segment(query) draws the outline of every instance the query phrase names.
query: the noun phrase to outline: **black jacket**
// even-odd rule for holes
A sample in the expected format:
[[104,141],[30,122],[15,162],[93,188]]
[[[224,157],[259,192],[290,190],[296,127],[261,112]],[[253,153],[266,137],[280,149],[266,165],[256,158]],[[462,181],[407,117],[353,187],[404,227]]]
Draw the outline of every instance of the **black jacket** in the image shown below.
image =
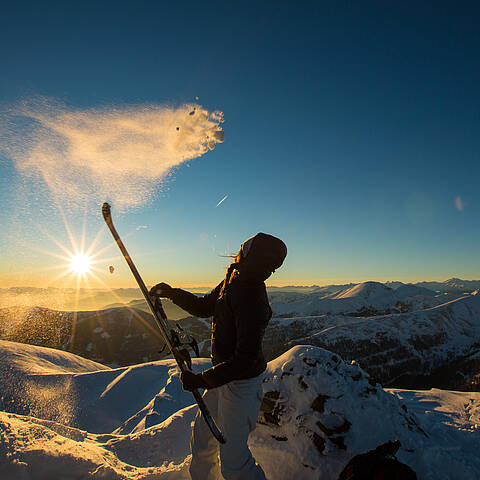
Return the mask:
[[174,288],[169,296],[173,302],[191,314],[200,317],[213,317],[212,328],[211,354],[213,367],[202,373],[207,384],[211,387],[217,387],[234,380],[251,378],[260,375],[266,368],[266,362],[263,354],[262,343],[265,330],[272,315],[264,282],[244,282],[237,274],[226,286],[222,293],[223,281],[210,293],[202,297],[198,297],[181,289]]

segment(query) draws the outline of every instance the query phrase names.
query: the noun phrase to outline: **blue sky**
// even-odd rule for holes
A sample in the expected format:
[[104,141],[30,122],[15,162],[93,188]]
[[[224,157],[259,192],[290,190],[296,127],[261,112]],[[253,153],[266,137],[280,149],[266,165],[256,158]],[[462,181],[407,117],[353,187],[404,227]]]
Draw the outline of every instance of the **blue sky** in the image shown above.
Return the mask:
[[[480,277],[479,242],[480,68],[478,64],[480,41],[476,20],[480,11],[475,2],[449,3],[403,2],[399,5],[388,2],[233,2],[116,2],[82,2],[81,6],[60,2],[11,4],[3,10],[0,25],[2,72],[0,79],[0,101],[4,107],[30,96],[45,95],[79,108],[148,103],[178,105],[198,97],[200,105],[225,112],[225,143],[201,158],[180,167],[167,185],[163,185],[153,203],[118,217],[119,230],[132,233],[128,245],[148,283],[163,280],[182,285],[215,284],[222,276],[227,260],[218,253],[234,253],[242,241],[260,230],[280,236],[290,248],[286,263],[271,280],[271,284],[312,284],[372,280],[417,280]],[[2,213],[0,285],[48,284],[52,258],[27,248],[33,241],[46,250],[57,248],[36,228],[36,224],[67,244],[63,224],[46,196],[30,192],[28,212],[18,207],[20,177],[6,156],[0,165]],[[111,286],[134,285],[119,259],[117,275],[101,277]],[[87,244],[102,226],[99,214],[87,215]],[[72,215],[68,222],[77,237],[82,229],[82,215]],[[228,193],[228,198],[216,209],[215,204]],[[454,205],[457,197],[461,198],[461,211]],[[100,245],[109,243],[106,234]]]

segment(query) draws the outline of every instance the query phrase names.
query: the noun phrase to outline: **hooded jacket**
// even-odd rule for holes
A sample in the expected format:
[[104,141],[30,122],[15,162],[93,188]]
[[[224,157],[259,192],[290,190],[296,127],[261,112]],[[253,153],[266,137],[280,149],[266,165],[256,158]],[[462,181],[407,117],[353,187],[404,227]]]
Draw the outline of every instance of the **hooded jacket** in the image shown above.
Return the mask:
[[243,243],[236,258],[237,263],[231,264],[224,281],[208,294],[202,297],[198,297],[181,289],[173,288],[168,297],[176,304],[191,314],[200,317],[212,317],[211,355],[213,367],[203,372],[202,376],[210,388],[217,387],[234,380],[253,378],[261,374],[266,368],[262,345],[265,330],[272,315],[272,311],[269,304],[264,280],[282,264],[287,252],[286,246],[280,239],[264,233],[259,233]]
[[265,330],[272,315],[264,282],[246,282],[241,280],[239,275],[234,275],[231,281],[223,288],[223,281],[210,293],[202,297],[198,297],[181,289],[173,289],[170,295],[171,300],[176,304],[191,314],[200,317],[212,317],[211,354],[213,367],[203,372],[202,377],[211,388],[220,386],[231,381],[255,377],[261,374],[266,368],[266,363],[263,352],[262,345]]

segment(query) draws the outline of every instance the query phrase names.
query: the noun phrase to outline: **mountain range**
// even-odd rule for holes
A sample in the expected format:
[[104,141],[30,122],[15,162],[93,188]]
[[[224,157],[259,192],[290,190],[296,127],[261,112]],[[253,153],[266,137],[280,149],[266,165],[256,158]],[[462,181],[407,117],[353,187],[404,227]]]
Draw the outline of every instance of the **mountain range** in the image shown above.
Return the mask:
[[[21,306],[29,307],[38,306],[59,310],[98,310],[107,308],[111,306],[120,306],[140,298],[141,294],[138,288],[121,288],[113,289],[87,288],[66,288],[48,287],[44,288],[15,286],[17,287],[0,288],[0,307]],[[470,293],[480,288],[480,280],[462,280],[455,277],[441,282],[420,282],[409,284],[396,281],[384,282],[386,286],[395,289],[403,285],[412,285],[429,289],[439,293]],[[286,286],[282,287],[272,286],[267,287],[270,295],[281,293],[328,294],[354,287],[355,283],[338,285],[313,286]],[[207,287],[187,288],[193,293],[202,294],[211,290]]]
[[[296,292],[293,287],[269,289],[269,296],[274,315],[266,331],[264,342],[264,350],[268,360],[273,359],[295,345],[306,344],[320,346],[337,353],[346,359],[356,361],[377,381],[385,385],[407,388],[433,387],[464,390],[480,390],[480,370],[479,295],[472,293],[439,292],[418,285],[391,283],[365,282],[361,284],[315,288],[307,292],[300,286]],[[115,367],[156,360],[165,356],[166,352],[159,353],[163,344],[156,330],[152,317],[143,301],[134,300],[122,307],[118,306],[104,310],[72,312],[53,310],[42,307],[13,307],[0,309],[0,338],[69,351],[103,364]],[[210,320],[190,316],[168,301],[164,301],[167,314],[195,337],[199,343],[201,356],[209,357],[210,349]],[[465,285],[456,279],[444,283],[450,285]]]

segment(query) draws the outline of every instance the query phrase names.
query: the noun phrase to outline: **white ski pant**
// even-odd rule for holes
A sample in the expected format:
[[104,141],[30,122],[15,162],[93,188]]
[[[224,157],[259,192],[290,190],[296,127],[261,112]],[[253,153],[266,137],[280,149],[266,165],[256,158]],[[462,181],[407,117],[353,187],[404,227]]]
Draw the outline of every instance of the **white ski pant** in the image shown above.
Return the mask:
[[207,407],[227,440],[225,444],[220,444],[212,435],[199,410],[195,419],[191,441],[192,459],[190,469],[191,480],[217,480],[221,479],[232,480],[266,480],[263,470],[255,461],[248,447],[247,442],[250,432],[255,429],[259,410],[263,394],[262,389],[263,374],[257,377],[249,379],[232,381],[220,387],[205,391],[203,397]]

